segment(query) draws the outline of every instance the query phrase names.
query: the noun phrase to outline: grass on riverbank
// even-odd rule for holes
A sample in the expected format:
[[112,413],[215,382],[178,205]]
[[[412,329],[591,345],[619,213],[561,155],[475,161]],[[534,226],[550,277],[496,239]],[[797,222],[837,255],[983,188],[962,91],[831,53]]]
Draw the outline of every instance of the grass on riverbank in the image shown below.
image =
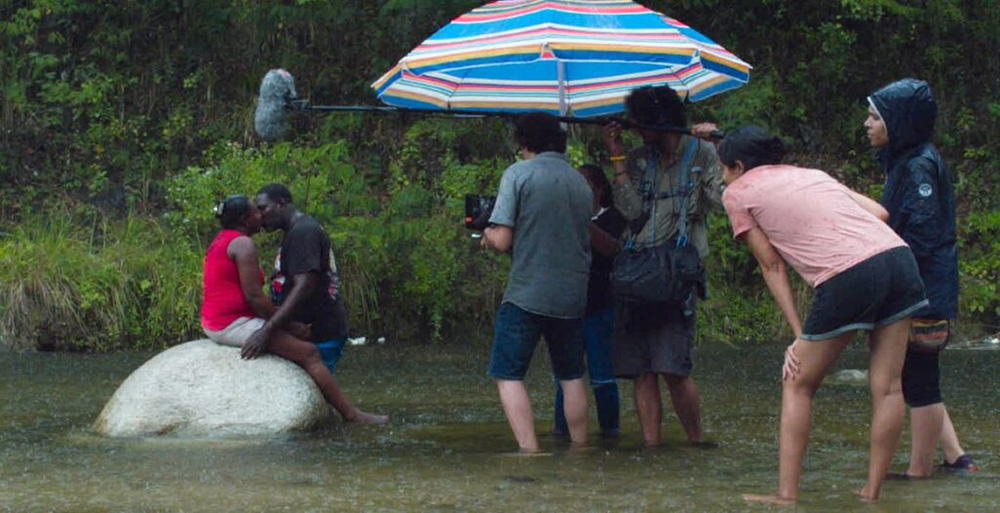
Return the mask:
[[0,238],[0,336],[8,345],[18,349],[75,350],[107,350],[127,347],[133,349],[165,346],[191,337],[197,327],[195,313],[198,308],[201,259],[200,252],[180,240],[175,239],[155,221],[134,216],[122,221],[110,221],[100,216],[90,216],[87,222],[65,213],[29,218]]

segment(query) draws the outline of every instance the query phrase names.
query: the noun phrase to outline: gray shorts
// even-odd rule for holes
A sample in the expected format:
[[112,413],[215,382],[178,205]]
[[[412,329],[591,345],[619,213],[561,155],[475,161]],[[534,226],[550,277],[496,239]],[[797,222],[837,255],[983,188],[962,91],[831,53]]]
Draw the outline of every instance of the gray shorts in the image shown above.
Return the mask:
[[692,355],[695,330],[695,316],[686,319],[678,307],[663,311],[647,311],[642,314],[656,316],[660,321],[631,327],[616,321],[612,356],[615,375],[621,378],[633,379],[645,373],[668,374],[682,376],[689,376],[693,367]]
[[216,331],[203,328],[204,331],[208,338],[221,345],[240,347],[247,341],[252,334],[264,326],[265,322],[263,318],[240,317],[234,321],[224,329]]

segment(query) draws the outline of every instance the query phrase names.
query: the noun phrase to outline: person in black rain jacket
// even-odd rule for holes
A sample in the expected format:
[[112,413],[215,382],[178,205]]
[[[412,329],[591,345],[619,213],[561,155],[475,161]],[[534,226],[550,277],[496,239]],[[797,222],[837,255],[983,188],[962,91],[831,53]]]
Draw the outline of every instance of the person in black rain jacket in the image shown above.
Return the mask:
[[935,146],[930,142],[937,116],[937,105],[927,82],[909,78],[891,83],[869,96],[868,117],[864,124],[872,147],[878,148],[877,157],[887,178],[880,202],[889,213],[889,224],[911,248],[919,267],[929,305],[914,314],[902,379],[904,399],[911,408],[912,443],[910,465],[904,477],[925,477],[931,474],[936,446],[940,442],[946,459],[940,468],[974,470],[979,469],[960,446],[940,393],[938,356],[949,340],[952,322],[958,311],[958,266],[956,248],[955,201],[947,167]]

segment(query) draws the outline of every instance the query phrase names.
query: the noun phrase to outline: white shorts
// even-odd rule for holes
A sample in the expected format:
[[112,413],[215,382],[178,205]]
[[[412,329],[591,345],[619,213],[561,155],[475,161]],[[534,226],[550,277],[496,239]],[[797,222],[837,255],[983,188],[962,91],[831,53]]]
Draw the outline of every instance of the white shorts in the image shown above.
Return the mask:
[[234,321],[224,329],[216,331],[203,328],[206,335],[213,341],[221,345],[240,347],[247,341],[252,334],[263,327],[265,323],[264,319],[257,317],[240,317]]

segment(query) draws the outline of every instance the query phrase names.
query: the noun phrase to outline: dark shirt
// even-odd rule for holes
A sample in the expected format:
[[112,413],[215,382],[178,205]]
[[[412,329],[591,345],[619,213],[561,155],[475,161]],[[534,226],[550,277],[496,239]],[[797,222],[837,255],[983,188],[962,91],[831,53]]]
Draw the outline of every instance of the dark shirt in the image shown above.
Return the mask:
[[[612,302],[610,277],[613,265],[613,256],[606,256],[600,253],[592,245],[591,250],[592,256],[588,286],[587,306],[586,311],[588,316],[609,306]],[[602,211],[592,223],[616,240],[623,232],[626,226],[626,221],[619,211],[612,207]]]
[[318,283],[293,314],[293,320],[311,325],[313,341],[322,341],[345,338],[347,334],[347,320],[343,302],[329,293],[330,278],[333,274],[330,262],[331,250],[329,236],[316,220],[306,215],[301,215],[286,232],[283,238],[280,251],[280,268],[281,274],[291,280],[291,284],[286,283],[283,294],[287,299],[295,285],[294,280],[295,275],[307,273],[318,273]]

